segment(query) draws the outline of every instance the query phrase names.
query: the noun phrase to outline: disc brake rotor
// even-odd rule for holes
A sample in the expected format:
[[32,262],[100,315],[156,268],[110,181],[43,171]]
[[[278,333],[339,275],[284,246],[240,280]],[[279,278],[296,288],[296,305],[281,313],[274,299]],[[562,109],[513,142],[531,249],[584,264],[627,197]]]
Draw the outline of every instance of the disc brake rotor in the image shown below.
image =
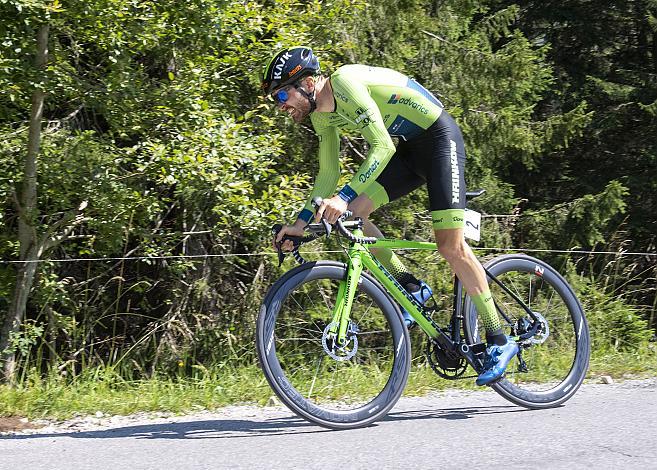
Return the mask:
[[541,314],[537,312],[533,312],[537,317],[541,324],[540,330],[536,334],[530,338],[526,340],[528,343],[535,344],[541,344],[545,342],[549,336],[549,326],[547,320]]
[[336,340],[336,334],[330,332],[334,327],[336,331],[339,326],[336,322],[332,322],[325,327],[322,338],[322,343],[324,351],[332,358],[337,361],[345,361],[350,359],[356,354],[358,347],[358,339],[357,337],[358,327],[354,324],[350,322],[347,330],[346,343],[341,346],[337,345]]

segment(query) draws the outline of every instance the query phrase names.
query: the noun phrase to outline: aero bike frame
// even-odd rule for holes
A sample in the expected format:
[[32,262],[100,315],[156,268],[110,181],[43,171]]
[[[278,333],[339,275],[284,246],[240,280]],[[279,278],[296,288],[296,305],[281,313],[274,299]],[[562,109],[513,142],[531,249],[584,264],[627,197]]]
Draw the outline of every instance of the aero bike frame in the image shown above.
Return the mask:
[[463,320],[463,290],[461,282],[455,276],[453,307],[451,326],[452,331],[448,332],[435,323],[423,306],[387,271],[371,252],[370,248],[437,250],[437,243],[389,239],[381,239],[368,243],[361,243],[363,235],[361,226],[362,222],[358,219],[351,223],[357,225],[351,234],[348,252],[347,273],[346,279],[340,282],[332,319],[332,328],[329,332],[335,335],[335,341],[339,347],[345,344],[350,321],[350,313],[358,281],[364,268],[378,280],[394,300],[407,311],[425,333],[447,351],[459,351],[476,369],[480,369],[480,362],[461,336],[461,324]]
[[[365,237],[362,230],[363,222],[360,218],[350,221],[343,221],[352,215],[348,211],[334,225],[349,242],[346,279],[340,282],[329,331],[338,347],[346,346],[350,325],[350,315],[354,298],[363,269],[367,269],[379,282],[387,293],[403,308],[407,311],[417,324],[439,347],[448,352],[455,353],[465,358],[475,370],[480,371],[482,367],[482,353],[485,349],[485,343],[468,344],[461,334],[464,317],[463,312],[464,306],[463,287],[458,277],[454,276],[453,301],[450,331],[446,331],[434,322],[430,315],[431,311],[422,306],[385,268],[375,257],[370,248],[437,250],[437,243],[390,239],[379,239],[371,237]],[[485,268],[484,269],[488,277],[515,300],[533,321],[531,326],[522,334],[513,338],[517,341],[526,339],[536,335],[541,322],[532,310],[514,293]],[[319,237],[322,233],[329,235],[332,227],[323,219],[320,224],[308,224],[307,229],[313,234],[308,237],[286,236],[282,239],[293,241],[295,247],[292,254],[299,263],[305,262],[297,250],[301,244]],[[495,302],[496,310],[508,324],[512,323],[501,307]],[[279,249],[279,262],[282,262],[283,254]],[[273,230],[276,234],[281,226],[274,226]]]
[[[437,250],[437,243],[389,239],[380,239],[363,236],[363,221],[359,218],[345,222],[352,214],[348,210],[334,225],[349,242],[346,278],[340,282],[330,324],[329,334],[338,347],[346,346],[351,323],[350,316],[354,298],[363,269],[367,269],[379,282],[387,293],[402,307],[406,310],[430,339],[446,352],[464,357],[476,371],[480,371],[482,367],[481,353],[485,350],[485,345],[481,343],[469,345],[461,335],[461,327],[464,320],[463,313],[463,289],[460,280],[454,276],[453,309],[450,325],[452,331],[447,331],[436,324],[430,316],[432,310],[428,310],[406,291],[375,257],[369,248]],[[320,223],[307,224],[306,230],[312,234],[306,237],[284,236],[282,241],[289,240],[293,242],[294,248],[292,253],[295,259],[301,264],[305,262],[298,250],[301,244],[314,240],[323,234],[330,235],[332,228],[326,220],[322,219]],[[284,254],[278,246],[279,264],[283,262]],[[271,229],[275,236],[282,226],[277,224]]]

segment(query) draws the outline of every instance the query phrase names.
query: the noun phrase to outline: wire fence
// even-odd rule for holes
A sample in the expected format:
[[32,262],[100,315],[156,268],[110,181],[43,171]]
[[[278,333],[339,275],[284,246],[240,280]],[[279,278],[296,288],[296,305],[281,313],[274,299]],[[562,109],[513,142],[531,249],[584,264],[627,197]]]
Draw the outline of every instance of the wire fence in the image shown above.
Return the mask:
[[[150,256],[109,257],[81,258],[46,259],[30,260],[0,260],[0,265],[38,263],[60,263],[83,262],[123,261],[144,261],[186,259],[192,260],[197,259],[241,257],[257,257],[276,256],[277,252],[269,251],[264,252],[246,253],[205,254],[197,255],[172,255]],[[657,253],[649,252],[607,251],[563,249],[539,249],[491,247],[472,247],[476,251],[509,252],[548,253],[583,255],[594,255],[598,256],[605,255],[623,256],[644,257],[657,257]],[[343,253],[343,250],[313,250],[311,251],[300,251],[301,255],[316,254],[330,254]],[[404,248],[399,251],[425,250],[427,249],[409,248]]]

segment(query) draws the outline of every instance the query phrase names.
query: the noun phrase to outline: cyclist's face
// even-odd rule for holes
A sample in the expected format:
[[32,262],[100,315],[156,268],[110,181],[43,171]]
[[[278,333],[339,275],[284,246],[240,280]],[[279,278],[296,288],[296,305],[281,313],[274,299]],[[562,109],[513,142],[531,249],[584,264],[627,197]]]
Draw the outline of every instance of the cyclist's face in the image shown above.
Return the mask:
[[276,105],[280,110],[288,113],[296,123],[300,123],[310,112],[310,104],[307,98],[302,95],[293,85],[288,85],[271,94]]

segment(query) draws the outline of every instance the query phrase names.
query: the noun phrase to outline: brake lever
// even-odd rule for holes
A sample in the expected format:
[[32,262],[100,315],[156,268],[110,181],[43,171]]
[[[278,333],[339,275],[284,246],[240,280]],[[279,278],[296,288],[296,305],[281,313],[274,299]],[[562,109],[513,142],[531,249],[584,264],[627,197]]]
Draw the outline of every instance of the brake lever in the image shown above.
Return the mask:
[[[333,228],[332,224],[331,224],[323,218],[320,221],[324,228],[325,233],[327,238],[329,238]],[[316,209],[321,206],[322,200],[318,195],[312,200],[312,204]],[[353,215],[351,211],[346,211],[340,218],[340,220],[345,220]]]
[[[277,250],[278,258],[278,266],[279,268],[282,264],[284,260],[285,256],[285,251],[284,253],[281,246],[283,242],[276,242],[275,245]],[[276,224],[272,227],[271,232],[275,238],[282,228],[282,224]]]
[[323,218],[322,217],[321,222],[324,228],[326,235],[327,238],[329,238],[332,231],[332,227],[330,223]]

